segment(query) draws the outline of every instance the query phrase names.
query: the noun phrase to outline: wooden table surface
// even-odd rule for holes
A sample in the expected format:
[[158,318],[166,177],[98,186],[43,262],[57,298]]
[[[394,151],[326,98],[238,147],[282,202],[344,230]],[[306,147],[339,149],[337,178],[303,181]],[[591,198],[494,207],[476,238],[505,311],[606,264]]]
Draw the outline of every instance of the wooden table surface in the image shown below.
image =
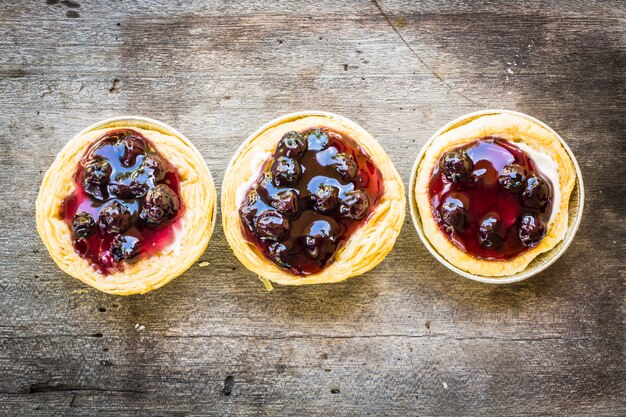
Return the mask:
[[[620,1],[516,2],[510,4],[400,0],[272,2],[186,1],[4,0],[0,10],[0,414],[34,416],[63,415],[211,416],[294,416],[621,415],[626,414],[624,227],[626,134],[626,4]],[[240,143],[260,125],[281,114],[308,109],[330,110],[356,120],[380,140],[407,184],[416,153],[435,130],[458,115],[486,108],[508,108],[528,113],[548,123],[567,140],[582,167],[587,197],[583,222],[571,248],[550,269],[522,283],[503,286],[484,285],[459,277],[442,266],[424,249],[408,216],[394,250],[374,271],[340,284],[266,290],[259,280],[236,261],[219,225],[204,256],[210,267],[195,266],[164,288],[142,296],[120,297],[103,294],[60,272],[36,235],[35,200],[43,174],[65,143],[88,124],[117,115],[144,115],[168,122],[182,131],[199,147],[219,187],[227,164]]]

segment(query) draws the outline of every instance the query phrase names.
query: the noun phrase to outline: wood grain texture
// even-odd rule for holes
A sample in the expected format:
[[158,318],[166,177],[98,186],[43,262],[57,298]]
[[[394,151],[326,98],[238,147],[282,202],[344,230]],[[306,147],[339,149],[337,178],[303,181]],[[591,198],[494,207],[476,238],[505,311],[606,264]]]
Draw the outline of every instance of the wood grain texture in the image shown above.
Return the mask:
[[[624,236],[626,113],[626,7],[619,1],[518,2],[506,6],[491,2],[336,1],[296,2],[169,1],[105,2],[93,0],[4,0],[0,6],[0,402],[0,415],[266,416],[395,416],[518,415],[609,416],[626,414]],[[369,274],[337,285],[283,288],[268,293],[257,279],[237,264],[219,227],[203,257],[211,266],[195,267],[162,289],[143,296],[124,298],[102,294],[59,272],[35,233],[34,203],[42,175],[66,141],[87,125],[109,116],[139,114],[168,122],[186,134],[203,154],[218,184],[235,149],[257,127],[280,114],[307,109],[330,110],[356,120],[378,138],[407,182],[418,150],[437,128],[459,115],[484,108],[506,108],[526,112],[548,123],[565,138],[579,159],[588,193],[584,219],[573,245],[557,263],[538,276],[514,285],[488,286],[459,278],[436,262],[420,243],[409,217],[393,252]]]

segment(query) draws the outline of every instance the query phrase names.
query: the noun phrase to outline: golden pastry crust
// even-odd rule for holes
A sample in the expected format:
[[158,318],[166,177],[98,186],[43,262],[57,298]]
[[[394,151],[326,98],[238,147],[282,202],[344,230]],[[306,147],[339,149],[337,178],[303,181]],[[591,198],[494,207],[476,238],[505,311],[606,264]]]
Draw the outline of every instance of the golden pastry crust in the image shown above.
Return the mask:
[[[536,122],[517,114],[507,113],[497,113],[478,116],[455,125],[438,135],[427,149],[417,168],[417,174],[414,193],[424,234],[436,251],[454,266],[468,273],[491,277],[509,276],[522,271],[539,255],[552,249],[564,238],[568,225],[568,209],[570,197],[576,182],[576,169],[570,157],[555,134]],[[434,168],[442,154],[451,149],[490,135],[502,137],[514,143],[521,142],[536,151],[546,154],[556,163],[558,174],[559,184],[552,184],[560,190],[560,201],[555,201],[553,208],[556,212],[547,226],[547,233],[539,245],[508,261],[479,259],[461,250],[451,242],[439,228],[435,220],[429,197],[429,182]]]
[[[165,131],[151,130],[156,128],[150,123],[150,130],[133,126],[127,123],[85,132],[73,138],[60,152],[44,176],[36,204],[37,229],[52,258],[64,272],[104,292],[120,295],[142,294],[161,287],[187,270],[206,249],[215,224],[217,195],[213,181],[202,157],[187,139]],[[157,150],[175,166],[181,178],[180,193],[186,208],[183,213],[174,243],[160,252],[126,265],[125,270],[107,275],[99,274],[88,261],[77,254],[72,244],[71,231],[59,212],[62,201],[74,191],[75,183],[73,177],[79,162],[91,144],[110,130],[133,129],[153,143]]]
[[[221,197],[224,231],[228,242],[236,256],[245,267],[259,275],[268,288],[272,288],[270,282],[286,285],[297,285],[339,282],[351,277],[365,273],[380,263],[392,248],[403,224],[405,209],[404,185],[392,162],[378,142],[360,126],[340,116],[324,113],[311,113],[285,116],[263,127],[242,144],[230,164],[224,179]],[[291,131],[301,131],[315,127],[328,127],[357,141],[372,159],[382,174],[384,186],[384,193],[375,209],[367,219],[350,237],[346,244],[338,249],[334,260],[318,273],[304,276],[297,276],[280,268],[264,256],[253,243],[246,241],[238,211],[243,195],[252,182],[258,177],[262,164],[274,151],[278,142],[285,133]]]

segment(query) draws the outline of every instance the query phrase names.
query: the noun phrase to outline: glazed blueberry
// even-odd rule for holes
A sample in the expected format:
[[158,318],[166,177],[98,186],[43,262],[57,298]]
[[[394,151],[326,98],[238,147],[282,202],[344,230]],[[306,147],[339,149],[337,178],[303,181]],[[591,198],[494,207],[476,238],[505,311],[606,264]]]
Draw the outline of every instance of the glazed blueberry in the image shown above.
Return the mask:
[[301,176],[301,168],[299,163],[294,159],[282,156],[277,158],[272,166],[271,171],[273,179],[273,182],[277,187],[295,185],[299,180]]
[[254,199],[250,199],[238,209],[241,218],[250,230],[254,228],[254,221],[258,210],[254,205],[255,201]]
[[94,218],[90,214],[83,212],[74,214],[72,221],[72,231],[74,238],[82,238],[90,236],[95,230],[96,224]]
[[111,256],[115,262],[130,261],[140,252],[141,246],[141,239],[135,236],[129,235],[116,235],[112,242],[110,250]]
[[84,168],[82,182],[83,187],[87,193],[98,200],[103,200],[107,197],[103,192],[103,188],[110,180],[110,176],[112,172],[112,169],[109,163],[105,159],[97,158],[90,161]]
[[118,198],[125,199],[131,199],[143,197],[148,191],[149,187],[146,183],[139,180],[132,180],[127,184],[121,183],[109,184],[108,190],[110,194]]
[[314,203],[314,208],[319,212],[327,212],[333,210],[337,206],[338,202],[339,192],[339,188],[329,185],[321,184],[313,197]]
[[500,216],[494,212],[490,212],[481,218],[479,225],[479,241],[482,246],[489,248],[502,244],[504,236],[503,235],[503,226],[500,221]]
[[271,205],[279,212],[283,214],[288,216],[296,214],[298,211],[298,195],[296,191],[291,189],[279,192],[273,197],[271,201]]
[[500,174],[498,180],[501,186],[505,189],[511,192],[516,193],[522,190],[524,186],[524,180],[526,173],[524,168],[519,165],[515,164],[511,164],[505,166]]
[[456,198],[448,198],[442,206],[441,212],[441,216],[443,221],[447,226],[452,228],[458,231],[462,230],[465,226],[466,222],[466,213],[467,209],[461,200]]
[[257,217],[255,223],[255,228],[260,237],[270,240],[281,241],[285,239],[289,230],[289,222],[285,217],[278,213],[273,211],[266,211]]
[[339,208],[339,212],[342,217],[354,220],[360,220],[367,215],[369,208],[369,199],[366,193],[361,188],[353,191],[346,193],[346,198],[340,202]]
[[152,152],[147,153],[143,160],[139,169],[133,173],[134,177],[139,179],[140,176],[144,176],[148,179],[155,183],[164,179],[166,174],[168,170],[168,165],[163,159],[163,158],[156,153]]
[[440,161],[439,165],[441,170],[447,179],[455,183],[468,180],[470,178],[473,167],[472,161],[464,151],[451,151],[444,154]]
[[180,207],[180,202],[178,197],[174,191],[168,186],[164,184],[160,184],[148,191],[145,197],[140,214],[140,218],[147,224],[152,227],[161,227],[167,225],[176,215]]
[[525,187],[522,196],[525,207],[541,210],[545,210],[550,202],[550,194],[548,186],[544,180],[531,173],[526,179]]
[[147,144],[144,140],[133,133],[129,131],[120,141],[121,152],[120,161],[124,167],[130,167],[134,165],[138,156],[143,155],[147,152],[148,148]]
[[274,242],[268,247],[268,251],[271,258],[277,264],[282,266],[286,266],[287,248],[283,243],[278,242]]
[[307,257],[313,260],[318,260],[326,255],[326,252],[334,246],[333,244],[338,233],[337,226],[331,219],[320,219],[322,220],[317,220],[311,224],[306,232],[304,243],[305,248],[304,252]]
[[320,129],[317,128],[306,131],[302,135],[308,144],[308,149],[314,151],[319,151],[325,149],[329,146],[330,139],[327,133]]
[[104,232],[113,234],[126,232],[131,225],[131,211],[123,204],[115,200],[110,202],[100,211],[99,218],[99,224],[102,231]]
[[518,233],[520,240],[524,246],[531,248],[536,247],[545,236],[546,232],[546,224],[536,215],[524,215],[521,220]]
[[347,182],[353,180],[357,174],[358,168],[356,163],[350,154],[343,153],[339,153],[334,156],[334,161],[335,169],[339,174],[342,179]]
[[306,152],[308,148],[308,144],[305,138],[299,133],[294,131],[290,131],[283,135],[277,146],[277,151],[278,155],[285,156],[291,158],[299,158]]

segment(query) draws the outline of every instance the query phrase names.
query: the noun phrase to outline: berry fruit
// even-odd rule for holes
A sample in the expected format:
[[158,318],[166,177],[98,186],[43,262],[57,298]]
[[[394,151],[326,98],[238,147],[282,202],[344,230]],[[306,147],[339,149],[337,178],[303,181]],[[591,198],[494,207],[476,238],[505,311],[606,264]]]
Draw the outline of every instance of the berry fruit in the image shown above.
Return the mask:
[[140,214],[140,218],[148,225],[152,227],[161,227],[167,225],[176,215],[180,207],[180,202],[178,197],[170,187],[164,184],[160,184],[148,191],[145,197]]
[[519,165],[515,164],[511,164],[505,166],[501,172],[498,180],[501,186],[505,189],[511,192],[516,193],[522,190],[524,186],[524,180],[526,173],[524,168]]
[[285,156],[291,158],[299,158],[306,152],[308,148],[306,139],[298,132],[291,131],[284,134],[277,146],[277,151],[278,155]]
[[518,234],[523,245],[530,248],[536,247],[545,236],[546,232],[546,225],[538,216],[527,214],[521,218]]
[[447,179],[455,183],[468,180],[470,178],[473,167],[473,162],[464,151],[451,151],[444,154],[439,163],[440,168]]

